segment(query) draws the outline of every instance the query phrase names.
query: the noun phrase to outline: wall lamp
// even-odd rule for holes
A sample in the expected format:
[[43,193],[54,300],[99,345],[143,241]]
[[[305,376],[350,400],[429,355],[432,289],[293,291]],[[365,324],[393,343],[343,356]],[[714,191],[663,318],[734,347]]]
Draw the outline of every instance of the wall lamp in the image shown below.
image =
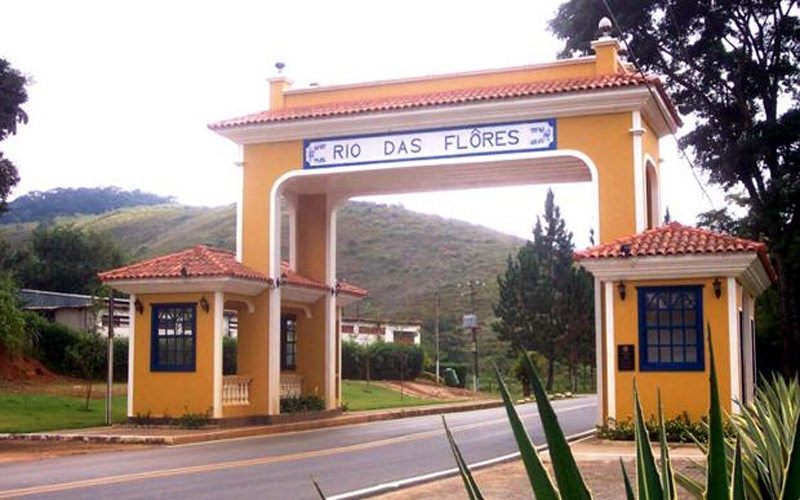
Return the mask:
[[205,296],[202,296],[199,302],[199,304],[202,310],[207,313],[209,312],[210,308],[209,304]]
[[144,310],[144,307],[142,302],[137,298],[134,302],[134,308],[136,312],[140,315],[142,315]]
[[721,287],[721,282],[718,277],[715,277],[714,281],[712,282],[713,290],[714,294],[717,299],[720,299],[721,297],[722,292]]
[[620,299],[623,301],[625,301],[627,293],[626,286],[625,282],[621,280],[618,284],[617,287]]
[[335,296],[338,295],[341,289],[341,283],[337,280],[334,285],[330,287],[330,289],[331,295]]

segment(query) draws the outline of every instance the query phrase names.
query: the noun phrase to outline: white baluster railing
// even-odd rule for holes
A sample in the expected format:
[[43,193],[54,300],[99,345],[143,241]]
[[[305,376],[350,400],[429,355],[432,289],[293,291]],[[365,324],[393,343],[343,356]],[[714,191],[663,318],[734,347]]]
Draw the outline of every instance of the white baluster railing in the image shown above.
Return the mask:
[[244,405],[249,405],[249,386],[251,378],[236,376],[223,376],[223,406]]
[[281,374],[280,379],[280,398],[300,397],[302,390],[302,378],[300,375],[292,374]]

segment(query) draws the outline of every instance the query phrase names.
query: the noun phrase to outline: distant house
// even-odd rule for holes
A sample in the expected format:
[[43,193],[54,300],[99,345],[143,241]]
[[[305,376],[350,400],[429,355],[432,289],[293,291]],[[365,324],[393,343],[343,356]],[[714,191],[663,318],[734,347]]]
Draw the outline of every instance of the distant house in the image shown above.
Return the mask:
[[390,321],[356,318],[342,318],[340,325],[342,341],[351,341],[363,345],[368,345],[381,340],[385,342],[412,345],[419,345],[421,337],[421,323],[417,321],[408,322]]
[[[106,298],[58,292],[27,289],[20,289],[17,294],[20,305],[23,310],[33,311],[50,321],[56,322],[83,332],[97,332],[106,336],[108,329],[108,302]],[[113,315],[114,335],[118,337],[128,337],[130,331],[129,300],[125,298],[115,298]]]

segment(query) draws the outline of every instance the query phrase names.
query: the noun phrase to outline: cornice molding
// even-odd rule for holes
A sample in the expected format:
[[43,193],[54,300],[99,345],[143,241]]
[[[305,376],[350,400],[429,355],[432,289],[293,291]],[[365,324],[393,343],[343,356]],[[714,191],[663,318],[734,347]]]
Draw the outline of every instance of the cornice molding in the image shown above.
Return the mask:
[[772,284],[756,253],[664,256],[597,259],[583,259],[578,262],[601,281],[673,279],[691,278],[732,277],[737,279],[747,291],[755,296],[759,295]]
[[469,124],[500,123],[546,118],[560,118],[635,111],[640,110],[648,123],[660,137],[677,130],[678,125],[667,111],[662,116],[658,105],[665,106],[659,97],[657,104],[652,97],[659,93],[650,91],[644,86],[536,96],[517,99],[505,99],[465,104],[444,105],[383,112],[361,113],[342,116],[302,119],[218,128],[213,131],[241,145],[379,133],[385,133],[424,128],[428,129]]

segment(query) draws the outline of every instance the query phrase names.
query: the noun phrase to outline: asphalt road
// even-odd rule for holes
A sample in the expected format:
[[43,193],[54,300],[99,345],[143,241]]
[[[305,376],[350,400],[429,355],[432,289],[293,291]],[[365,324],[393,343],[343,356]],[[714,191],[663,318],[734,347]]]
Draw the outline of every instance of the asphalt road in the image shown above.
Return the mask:
[[[439,416],[427,416],[279,435],[138,450],[106,454],[102,453],[23,463],[0,464],[0,498],[79,499],[155,499],[160,498],[223,499],[318,499],[310,478],[315,478],[328,498],[355,498],[409,479],[439,474],[456,467]],[[473,464],[505,456],[517,451],[503,408],[446,415],[446,419],[467,461]],[[584,397],[554,402],[562,428],[569,435],[592,429],[596,419],[596,397]],[[518,406],[535,445],[542,444],[544,440],[535,404]]]

